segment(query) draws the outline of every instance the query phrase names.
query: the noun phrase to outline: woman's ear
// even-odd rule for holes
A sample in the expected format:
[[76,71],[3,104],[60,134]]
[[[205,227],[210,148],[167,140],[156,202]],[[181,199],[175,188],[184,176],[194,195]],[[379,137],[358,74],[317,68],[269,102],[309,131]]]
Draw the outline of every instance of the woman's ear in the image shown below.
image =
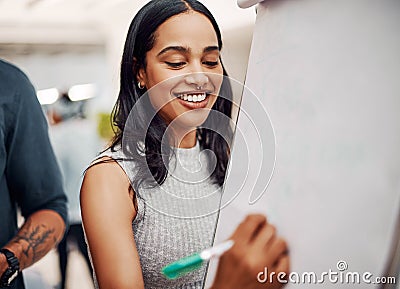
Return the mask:
[[141,66],[138,65],[136,58],[134,58],[133,63],[133,71],[136,77],[136,80],[140,89],[144,88],[146,85],[146,76],[145,69]]
[[139,82],[139,87],[145,87],[146,85],[146,75],[145,71],[143,67],[141,67],[138,71],[136,76],[137,78],[138,84]]

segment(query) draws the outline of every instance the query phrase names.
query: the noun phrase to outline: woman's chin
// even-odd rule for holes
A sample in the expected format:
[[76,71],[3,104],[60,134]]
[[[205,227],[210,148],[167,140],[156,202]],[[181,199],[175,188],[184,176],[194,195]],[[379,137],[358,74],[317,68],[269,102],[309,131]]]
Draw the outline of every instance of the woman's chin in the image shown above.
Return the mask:
[[186,112],[174,120],[171,124],[176,125],[190,129],[194,129],[201,126],[206,120],[209,114],[209,110],[207,109],[202,109],[196,110],[197,109]]

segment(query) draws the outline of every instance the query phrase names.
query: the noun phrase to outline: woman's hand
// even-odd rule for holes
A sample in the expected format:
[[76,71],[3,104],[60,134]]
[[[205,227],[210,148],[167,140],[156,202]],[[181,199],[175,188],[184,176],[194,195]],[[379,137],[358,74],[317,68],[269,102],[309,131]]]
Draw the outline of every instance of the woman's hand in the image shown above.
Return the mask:
[[[278,275],[280,280],[286,280],[289,273],[289,258],[287,254],[287,247],[286,243],[283,239],[276,236],[276,231],[275,227],[267,222],[265,216],[253,214],[247,216],[245,220],[239,225],[231,237],[235,242],[234,246],[221,257],[212,289],[228,289],[279,288],[283,287],[284,282],[278,282]],[[273,279],[270,281],[270,276],[273,271]],[[267,270],[267,276],[264,275]],[[257,279],[261,279],[262,283]]]

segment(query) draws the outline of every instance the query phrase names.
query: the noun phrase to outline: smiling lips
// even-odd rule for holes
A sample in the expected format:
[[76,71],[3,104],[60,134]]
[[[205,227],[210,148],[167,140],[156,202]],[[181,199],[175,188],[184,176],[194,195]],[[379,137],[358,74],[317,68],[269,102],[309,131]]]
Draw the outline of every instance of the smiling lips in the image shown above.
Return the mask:
[[193,102],[198,102],[202,101],[206,98],[207,94],[204,92],[202,93],[195,94],[197,93],[190,94],[186,93],[178,94],[177,97],[186,101]]
[[184,106],[190,109],[194,109],[203,108],[207,106],[209,100],[209,96],[210,94],[206,92],[195,92],[191,93],[181,93],[175,94],[175,95],[180,103]]

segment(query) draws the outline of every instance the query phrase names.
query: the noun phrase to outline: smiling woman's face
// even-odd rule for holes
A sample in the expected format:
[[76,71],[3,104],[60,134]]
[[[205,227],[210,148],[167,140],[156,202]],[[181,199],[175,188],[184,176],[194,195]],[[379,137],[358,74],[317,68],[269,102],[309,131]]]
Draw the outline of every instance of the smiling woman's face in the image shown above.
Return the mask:
[[194,11],[190,11],[170,18],[157,29],[155,35],[156,39],[153,48],[146,55],[146,67],[141,69],[138,74],[138,81],[147,88],[152,105],[168,125],[174,120],[174,127],[179,126],[187,129],[194,128],[202,124],[206,119],[217,98],[223,79],[223,69],[219,58],[220,54],[217,36],[211,23],[206,16]]

